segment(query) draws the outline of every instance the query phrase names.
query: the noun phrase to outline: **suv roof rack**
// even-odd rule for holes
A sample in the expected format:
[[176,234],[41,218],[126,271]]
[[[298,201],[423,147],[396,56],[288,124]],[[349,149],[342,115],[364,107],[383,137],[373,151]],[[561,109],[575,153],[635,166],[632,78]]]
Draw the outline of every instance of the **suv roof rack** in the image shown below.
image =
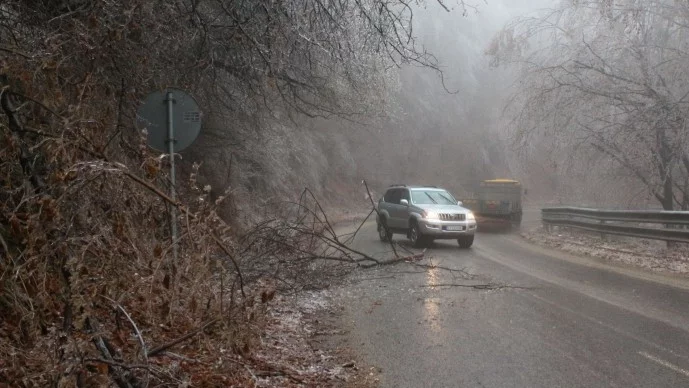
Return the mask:
[[417,188],[439,188],[438,186],[432,185],[410,185],[412,186],[405,184],[392,184],[388,187],[398,187]]

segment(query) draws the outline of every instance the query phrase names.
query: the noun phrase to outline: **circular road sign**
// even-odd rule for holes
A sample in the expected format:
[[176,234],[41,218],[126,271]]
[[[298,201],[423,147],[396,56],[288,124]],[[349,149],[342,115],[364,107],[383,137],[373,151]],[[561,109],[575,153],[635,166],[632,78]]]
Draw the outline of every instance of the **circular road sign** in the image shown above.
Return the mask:
[[191,145],[200,132],[202,115],[198,105],[192,96],[179,89],[169,88],[161,91],[155,91],[148,95],[137,111],[136,120],[136,126],[141,130],[146,129],[148,133],[147,144],[156,150],[164,152],[168,152],[168,135],[167,120],[168,116],[167,93],[171,91],[173,100],[172,108],[173,112],[172,118],[174,145],[174,151],[180,151]]

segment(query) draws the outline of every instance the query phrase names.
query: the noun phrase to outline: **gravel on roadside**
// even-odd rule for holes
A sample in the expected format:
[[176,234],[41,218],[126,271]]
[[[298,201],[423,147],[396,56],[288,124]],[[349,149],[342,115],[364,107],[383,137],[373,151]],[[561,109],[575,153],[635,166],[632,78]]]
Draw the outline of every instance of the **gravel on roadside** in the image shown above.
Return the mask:
[[571,253],[589,256],[640,267],[651,271],[678,274],[689,274],[689,244],[678,244],[668,247],[665,242],[608,235],[604,237],[598,234],[579,231],[561,227],[554,228],[552,232],[548,232],[542,227],[520,233],[524,238],[537,245],[564,250]]

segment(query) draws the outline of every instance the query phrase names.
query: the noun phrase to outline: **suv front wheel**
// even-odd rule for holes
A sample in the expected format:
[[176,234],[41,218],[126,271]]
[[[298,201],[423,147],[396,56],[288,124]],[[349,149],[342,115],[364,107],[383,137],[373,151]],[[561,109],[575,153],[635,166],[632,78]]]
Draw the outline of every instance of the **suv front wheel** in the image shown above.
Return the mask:
[[413,221],[410,226],[409,233],[409,238],[412,243],[413,247],[419,248],[423,247],[427,243],[427,238],[422,235],[417,223]]
[[469,248],[473,245],[474,239],[474,235],[466,235],[468,236],[463,236],[458,239],[458,243],[459,247],[465,249]]

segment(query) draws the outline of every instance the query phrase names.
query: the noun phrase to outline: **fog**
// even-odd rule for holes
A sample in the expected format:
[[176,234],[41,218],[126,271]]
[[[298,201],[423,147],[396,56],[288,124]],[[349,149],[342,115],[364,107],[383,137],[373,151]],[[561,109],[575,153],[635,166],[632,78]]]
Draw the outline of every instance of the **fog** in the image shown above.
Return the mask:
[[[653,2],[560,1],[492,0],[465,6],[457,1],[449,11],[434,1],[415,6],[395,24],[405,32],[390,41],[371,39],[371,30],[353,21],[349,38],[333,37],[335,47],[342,47],[343,40],[362,47],[305,77],[305,81],[322,80],[309,87],[306,103],[301,95],[271,96],[272,90],[257,92],[254,106],[218,110],[217,119],[205,132],[187,160],[212,160],[213,167],[201,172],[215,189],[230,187],[239,198],[261,198],[238,203],[260,205],[293,195],[308,186],[327,202],[346,207],[350,199],[361,200],[361,180],[367,180],[378,192],[391,183],[430,184],[447,187],[459,197],[470,196],[481,180],[501,177],[519,179],[529,190],[529,201],[583,205],[688,207],[689,201],[686,178],[684,121],[682,81],[685,67],[670,67],[684,60],[684,6],[662,1],[664,12],[657,12]],[[643,141],[620,144],[613,139],[630,132]],[[656,48],[646,53],[651,61],[641,60],[639,48],[646,46],[653,39]],[[661,132],[668,134],[658,146],[648,147]],[[621,101],[618,95],[631,91],[637,96]],[[633,80],[621,86],[620,80]]]
[[479,4],[463,13],[461,9],[448,11],[434,2],[414,11],[413,31],[420,44],[438,59],[439,69],[407,64],[390,69],[390,91],[381,117],[366,120],[361,126],[339,121],[334,123],[330,121],[313,126],[315,130],[331,132],[333,137],[327,140],[347,144],[337,146],[347,163],[340,165],[332,161],[338,171],[346,171],[353,182],[363,179],[372,180],[378,188],[392,183],[429,184],[444,186],[461,196],[469,196],[481,180],[500,177],[514,178],[529,181],[528,172],[523,169],[511,147],[510,138],[502,111],[516,77],[515,69],[491,67],[486,51],[496,34],[513,18],[530,14],[553,1],[516,1],[500,0]]

